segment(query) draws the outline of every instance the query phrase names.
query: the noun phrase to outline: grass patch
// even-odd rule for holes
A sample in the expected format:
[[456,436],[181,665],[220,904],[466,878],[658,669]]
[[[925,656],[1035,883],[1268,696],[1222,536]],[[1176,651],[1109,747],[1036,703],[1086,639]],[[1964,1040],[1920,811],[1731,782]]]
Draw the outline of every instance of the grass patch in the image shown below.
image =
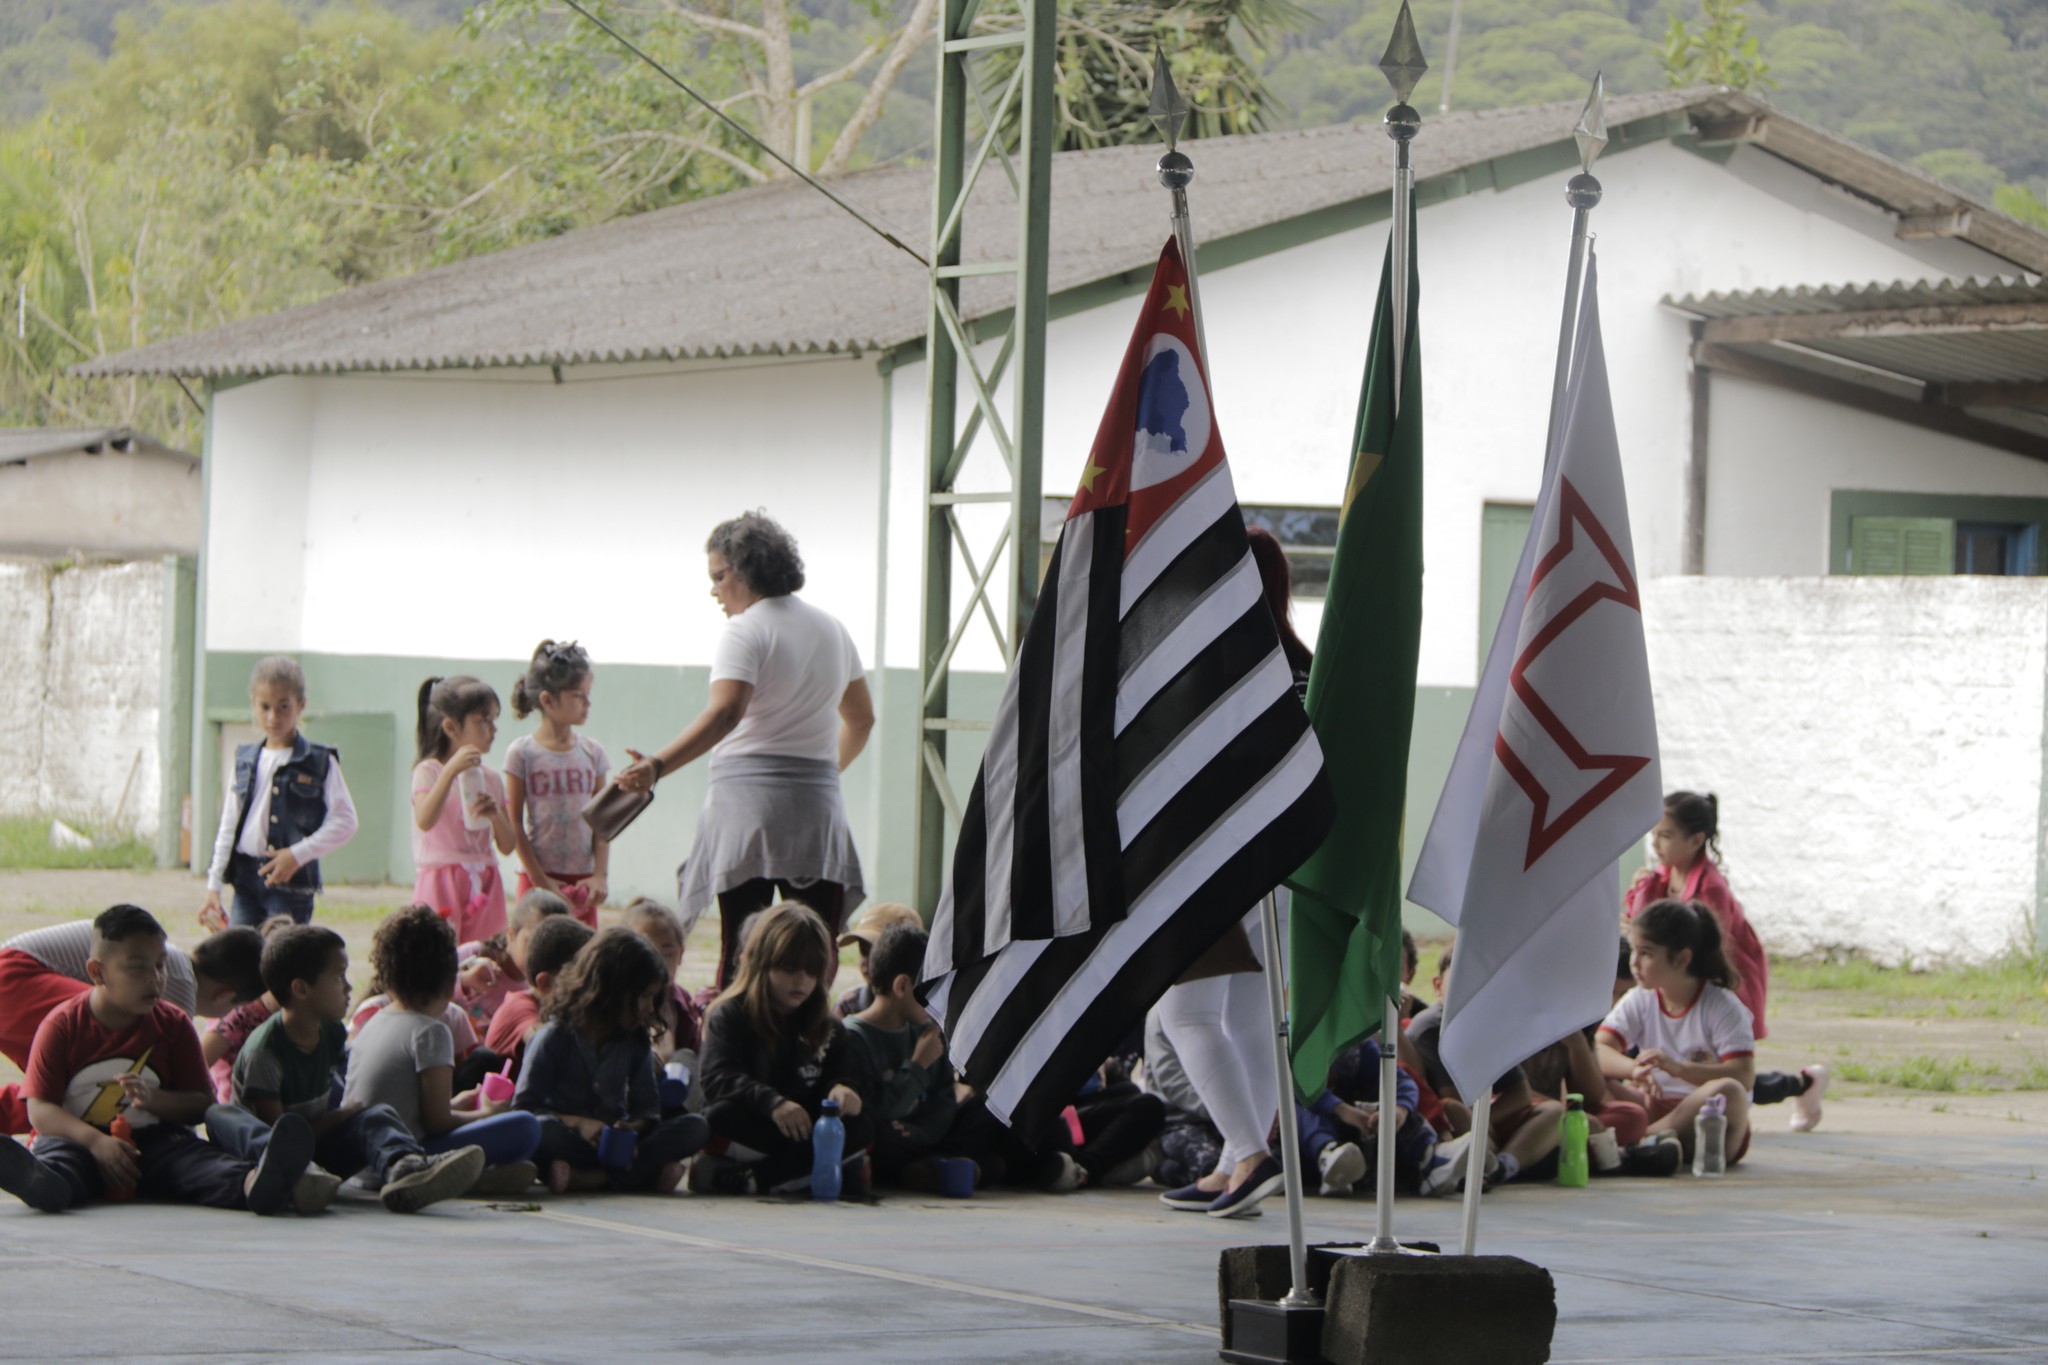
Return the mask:
[[93,839],[96,847],[88,849],[61,849],[52,846],[48,838],[51,821],[47,815],[0,818],[0,869],[147,869],[155,867],[155,849],[135,837],[116,839],[101,830],[81,829]]
[[2009,1065],[1980,1062],[1965,1054],[1941,1058],[1924,1054],[1868,1061],[1842,1060],[1830,1063],[1835,1075],[1842,1080],[1884,1087],[1938,1093],[1961,1093],[2048,1089],[2048,1060],[2033,1058]]
[[1897,1014],[1956,1017],[2019,1017],[2037,1019],[2048,1015],[2048,955],[2015,952],[1983,966],[1925,970],[1884,967],[1861,958],[1840,962],[1817,959],[1775,960],[1770,967],[1772,992],[1825,992],[1860,998],[1843,1001],[1846,1012],[1865,1017]]

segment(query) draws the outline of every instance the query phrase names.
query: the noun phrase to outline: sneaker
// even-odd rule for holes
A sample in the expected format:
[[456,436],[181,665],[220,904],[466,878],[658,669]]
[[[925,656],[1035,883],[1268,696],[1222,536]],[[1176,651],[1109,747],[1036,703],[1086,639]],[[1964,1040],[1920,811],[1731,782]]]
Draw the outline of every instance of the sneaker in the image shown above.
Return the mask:
[[1366,1160],[1363,1152],[1355,1142],[1327,1144],[1317,1158],[1321,1177],[1320,1194],[1327,1196],[1349,1193],[1366,1172]]
[[1124,1187],[1138,1184],[1150,1178],[1163,1160],[1163,1147],[1155,1140],[1135,1155],[1109,1168],[1098,1183],[1105,1187]]
[[1206,1211],[1208,1216],[1216,1218],[1234,1218],[1252,1216],[1263,1199],[1281,1190],[1285,1184],[1282,1164],[1269,1154],[1263,1158],[1250,1176],[1235,1190],[1227,1190],[1216,1198]]
[[1790,1131],[1797,1133],[1809,1131],[1816,1127],[1821,1120],[1823,1108],[1821,1101],[1830,1080],[1829,1068],[1824,1064],[1816,1064],[1802,1069],[1802,1073],[1809,1081],[1806,1091],[1791,1099]]
[[1171,1208],[1182,1211],[1205,1212],[1218,1197],[1218,1191],[1204,1189],[1196,1183],[1162,1193],[1159,1197],[1160,1202]]
[[267,1146],[245,1185],[245,1197],[248,1210],[260,1216],[268,1216],[291,1208],[298,1181],[311,1163],[315,1140],[310,1124],[303,1115],[287,1110],[273,1125]]
[[1673,1134],[1661,1134],[1644,1141],[1631,1148],[1624,1154],[1621,1168],[1624,1175],[1661,1177],[1674,1175],[1681,1165],[1683,1153],[1680,1143]]
[[70,1204],[70,1187],[60,1174],[36,1157],[29,1148],[9,1137],[0,1134],[0,1189],[10,1193],[32,1208],[45,1213],[60,1213]]
[[719,1194],[744,1196],[754,1193],[754,1173],[744,1164],[725,1155],[701,1152],[693,1161],[686,1180],[687,1187],[692,1194],[709,1195]]
[[1456,1194],[1462,1187],[1469,1156],[1471,1138],[1469,1134],[1437,1144],[1422,1165],[1420,1193],[1428,1198]]
[[294,1211],[303,1216],[318,1214],[330,1206],[343,1182],[337,1177],[316,1165],[309,1165],[292,1188],[291,1205]]
[[1080,1188],[1086,1181],[1086,1172],[1070,1153],[1061,1152],[1056,1154],[1060,1164],[1057,1173],[1042,1187],[1047,1193],[1068,1193]]
[[470,1146],[437,1155],[415,1154],[400,1158],[388,1169],[380,1197],[383,1206],[393,1213],[412,1213],[438,1202],[465,1194],[475,1185],[486,1164],[486,1156],[481,1147]]
[[466,1193],[469,1197],[515,1197],[527,1194],[540,1177],[537,1166],[532,1161],[516,1161],[496,1166],[486,1167]]

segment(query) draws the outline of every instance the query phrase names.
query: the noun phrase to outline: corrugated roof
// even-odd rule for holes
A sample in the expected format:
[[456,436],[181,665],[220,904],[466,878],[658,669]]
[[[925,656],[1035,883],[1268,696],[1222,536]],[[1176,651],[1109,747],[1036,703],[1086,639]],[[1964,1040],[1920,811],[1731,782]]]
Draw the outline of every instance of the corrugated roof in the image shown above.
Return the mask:
[[99,454],[109,449],[162,456],[196,464],[198,457],[165,446],[147,435],[125,427],[106,428],[0,428],[0,465],[23,463],[29,460],[75,453]]
[[1992,422],[2048,436],[2048,281],[2034,276],[1890,282],[1711,293],[1664,300],[1667,306],[1702,320],[1701,342],[1884,392],[1962,408]]
[[[343,292],[318,302],[89,362],[74,373],[223,377],[461,367],[516,366],[864,351],[915,341],[926,331],[926,272],[806,187],[786,180],[584,229],[551,240]],[[1198,170],[1197,229],[1206,244],[1387,192],[1391,173],[1387,140],[1377,123],[1206,140],[1192,147]],[[2048,268],[2048,236],[1972,205],[1917,171],[1795,121],[1750,97],[1711,88],[1611,98],[1607,118],[1618,140],[1669,135],[1660,119],[1685,112],[1697,120],[1759,119],[1766,151],[1827,161],[1856,192],[1918,211],[1969,208],[1968,239],[2035,269]],[[1146,268],[1165,234],[1167,203],[1145,153],[1124,147],[1061,154],[1054,159],[1050,286],[1054,293]],[[1576,102],[1431,117],[1413,147],[1418,181],[1443,180],[1500,158],[1569,142]],[[927,241],[932,207],[929,167],[858,172],[836,182],[838,192],[908,242]],[[991,166],[970,205],[966,238],[970,261],[996,259],[1012,248],[1016,207],[1004,176]],[[1006,280],[972,277],[963,282],[963,311],[976,317],[1010,307]]]

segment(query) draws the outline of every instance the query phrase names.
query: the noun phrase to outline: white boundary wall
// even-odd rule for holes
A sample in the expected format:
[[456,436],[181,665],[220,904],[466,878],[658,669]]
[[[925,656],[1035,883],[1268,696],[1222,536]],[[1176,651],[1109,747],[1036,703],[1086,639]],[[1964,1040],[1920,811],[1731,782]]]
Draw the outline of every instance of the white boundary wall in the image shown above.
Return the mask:
[[165,574],[161,561],[142,561],[61,569],[35,561],[0,561],[0,640],[7,663],[0,679],[0,815],[52,814],[95,822],[111,821],[120,807],[122,828],[145,840],[155,836],[159,816],[160,728]]
[[1644,604],[1666,786],[1717,792],[1726,866],[1736,894],[1769,950],[1793,954],[1851,948],[1888,965],[1983,961],[2031,941],[2042,880],[2044,715],[2048,710],[2048,580],[1983,578],[1838,578],[1667,578],[1646,582]]

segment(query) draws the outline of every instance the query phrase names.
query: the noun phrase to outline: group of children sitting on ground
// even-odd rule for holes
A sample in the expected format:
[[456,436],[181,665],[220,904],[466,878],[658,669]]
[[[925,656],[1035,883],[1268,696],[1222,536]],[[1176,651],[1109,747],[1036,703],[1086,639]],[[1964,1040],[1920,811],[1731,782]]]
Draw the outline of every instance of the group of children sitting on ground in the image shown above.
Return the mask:
[[[496,735],[497,695],[477,678],[430,679],[420,690],[419,761],[413,776],[417,901],[376,926],[366,991],[353,1008],[346,942],[311,920],[321,857],[344,844],[357,824],[336,753],[299,733],[305,677],[291,658],[264,658],[251,675],[251,711],[265,738],[238,749],[200,918],[215,933],[187,956],[148,911],[131,905],[0,943],[0,1051],[26,1072],[21,1086],[0,1086],[0,1134],[36,1133],[33,1147],[0,1140],[0,1188],[45,1212],[139,1194],[257,1212],[319,1212],[350,1179],[409,1213],[454,1196],[586,1190],[804,1193],[810,1184],[813,1126],[829,1101],[845,1126],[843,1189],[860,1198],[874,1185],[936,1191],[965,1165],[972,1183],[1059,1191],[1156,1181],[1168,1206],[1230,1217],[1252,1214],[1277,1176],[1246,1197],[1221,1202],[1199,1184],[1223,1148],[1156,1021],[1115,1049],[1046,1132],[1014,1133],[953,1070],[939,1028],[915,996],[927,942],[915,910],[872,905],[839,938],[805,905],[784,901],[746,921],[738,970],[723,990],[693,998],[677,984],[687,927],[667,905],[641,898],[601,930],[608,851],[578,813],[607,775],[603,749],[573,731],[588,715],[591,665],[581,648],[544,641],[513,691],[516,710],[543,715],[537,734],[515,740],[503,780],[481,763]],[[1795,1131],[1817,1123],[1826,1068],[1757,1076],[1765,986],[1763,953],[1710,857],[1713,799],[1675,793],[1655,834],[1661,868],[1632,889],[1612,1011],[1601,1024],[1541,1050],[1497,1084],[1483,1165],[1487,1184],[1553,1174],[1565,1091],[1583,1096],[1596,1172],[1668,1174],[1678,1168],[1702,1104],[1725,1102],[1731,1160],[1747,1152],[1751,1104],[1793,1100]],[[1397,1047],[1396,1185],[1430,1195],[1457,1190],[1467,1169],[1473,1117],[1436,1055],[1442,1010],[1412,1002]],[[1368,1039],[1337,1057],[1324,1092],[1298,1109],[1302,1156],[1328,1195],[1373,1188],[1382,1040]],[[863,984],[831,999],[841,948],[859,946]],[[516,852],[524,869],[508,916],[495,857]]]
[[[547,1190],[807,1194],[813,1125],[831,1100],[846,1130],[842,1188],[855,1199],[878,1187],[938,1191],[945,1161],[965,1162],[973,1185],[1065,1190],[1155,1182],[1173,1194],[1209,1169],[1220,1147],[1158,1027],[1106,1062],[1047,1133],[1019,1134],[1001,1124],[951,1066],[941,1033],[914,994],[927,938],[912,909],[870,906],[838,941],[808,907],[784,901],[747,922],[738,976],[711,1000],[694,998],[676,983],[685,934],[671,909],[648,899],[629,903],[616,926],[593,931],[555,893],[534,889],[518,900],[504,935],[460,946],[449,920],[424,904],[391,913],[373,932],[366,997],[353,1001],[347,945],[333,930],[280,917],[218,932],[186,956],[140,906],[117,905],[90,922],[37,930],[0,945],[0,1046],[26,1070],[23,1086],[0,1089],[0,1122],[35,1142],[0,1141],[0,1188],[46,1213],[134,1195],[266,1213],[321,1211],[351,1179],[397,1213],[458,1196],[526,1197]],[[1611,1012],[1601,1024],[1544,1049],[1498,1084],[1484,1165],[1486,1184],[1554,1175],[1564,1088],[1584,1096],[1595,1172],[1668,1175],[1679,1167],[1702,1103],[1725,1101],[1731,1161],[1748,1150],[1750,1104],[1777,1098],[1754,1073],[1751,1011],[1736,998],[1717,916],[1697,904],[1664,899],[1629,923]],[[1411,1000],[1397,1045],[1396,1186],[1429,1195],[1456,1190],[1465,1172],[1472,1116],[1436,1056],[1441,1011]],[[1324,1094],[1299,1107],[1301,1156],[1328,1196],[1373,1188],[1381,1044],[1371,1038],[1338,1056]],[[860,948],[862,984],[831,998],[840,947]],[[1816,1087],[1781,1081],[1808,1118],[1818,1117]],[[191,1010],[218,1015],[200,1037]]]

